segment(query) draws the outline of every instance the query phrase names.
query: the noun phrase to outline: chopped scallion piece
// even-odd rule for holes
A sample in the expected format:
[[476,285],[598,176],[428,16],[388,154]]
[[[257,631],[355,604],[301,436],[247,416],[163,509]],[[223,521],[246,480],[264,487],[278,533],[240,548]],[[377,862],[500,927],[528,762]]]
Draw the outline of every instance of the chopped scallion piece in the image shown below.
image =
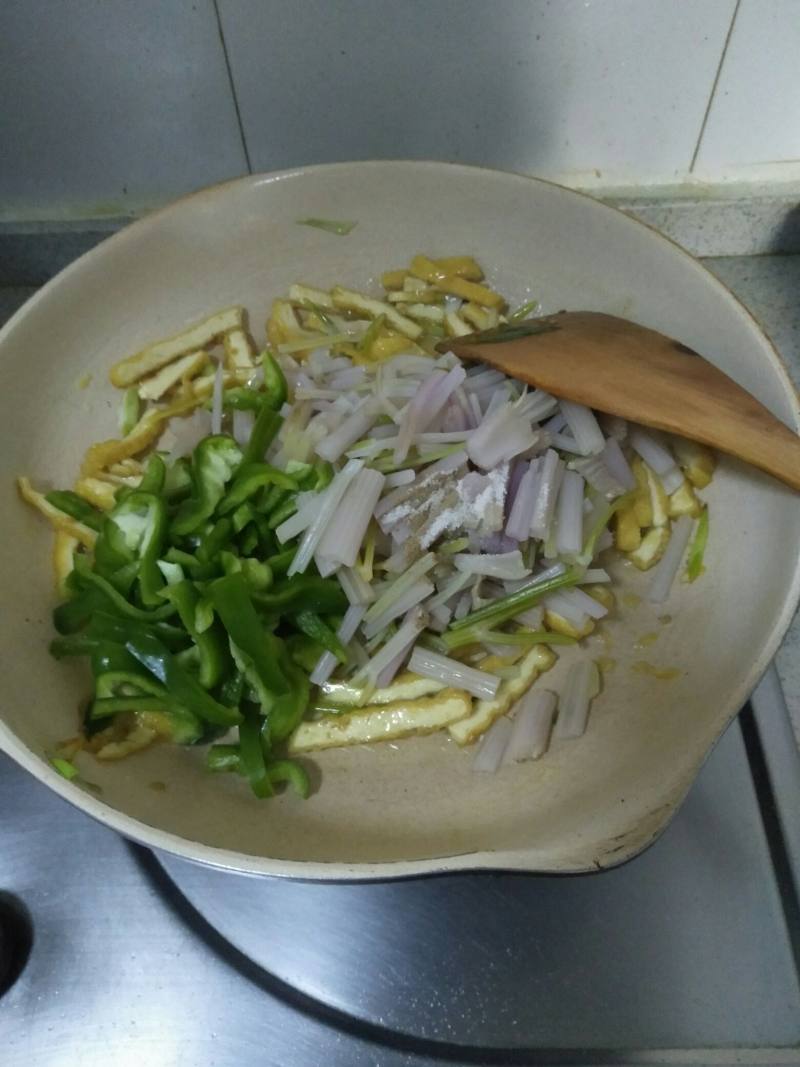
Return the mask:
[[79,774],[78,768],[70,761],[60,757],[53,757],[50,761],[55,770],[63,777],[68,780],[76,778]]
[[520,306],[508,316],[510,322],[517,322],[526,318],[531,314],[535,312],[539,305],[537,300],[531,299]]
[[338,236],[347,236],[355,227],[358,222],[352,221],[333,220],[322,218],[309,217],[304,219],[297,220],[297,224],[316,228]]
[[497,600],[453,623],[442,636],[442,640],[449,650],[480,641],[487,625],[499,625],[531,607],[547,594],[561,588],[576,584],[581,576],[580,568],[566,568],[563,573],[544,580],[534,578],[520,589]]
[[708,507],[705,506],[700,515],[695,532],[689,547],[686,569],[686,577],[689,582],[694,582],[705,570],[703,561],[708,538],[709,526],[709,518]]
[[136,387],[131,387],[125,391],[120,410],[119,421],[120,431],[123,437],[128,435],[132,430],[139,420],[141,407],[140,397]]

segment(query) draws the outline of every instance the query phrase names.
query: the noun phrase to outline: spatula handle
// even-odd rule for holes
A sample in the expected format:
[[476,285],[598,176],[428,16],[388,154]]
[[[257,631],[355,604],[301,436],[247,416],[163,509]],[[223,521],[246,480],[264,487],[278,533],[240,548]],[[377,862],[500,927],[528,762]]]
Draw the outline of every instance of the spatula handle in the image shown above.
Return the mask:
[[776,426],[772,431],[761,429],[755,431],[749,427],[743,426],[736,451],[724,448],[720,443],[716,446],[723,450],[729,451],[762,470],[772,475],[796,490],[800,490],[800,438],[776,419]]

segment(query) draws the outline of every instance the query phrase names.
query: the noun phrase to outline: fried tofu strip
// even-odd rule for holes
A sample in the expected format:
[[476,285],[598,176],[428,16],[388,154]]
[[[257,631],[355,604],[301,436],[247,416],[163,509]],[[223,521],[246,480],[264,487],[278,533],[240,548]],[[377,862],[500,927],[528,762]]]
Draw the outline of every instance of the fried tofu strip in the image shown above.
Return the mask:
[[117,363],[111,368],[110,379],[113,385],[122,388],[127,388],[177,359],[192,352],[212,346],[222,340],[225,334],[233,330],[244,330],[244,308],[235,306],[220,311],[169,338],[153,343],[135,354]]
[[389,740],[435,732],[469,715],[472,705],[471,697],[461,690],[445,689],[433,696],[378,705],[372,705],[345,713],[327,716],[315,721],[301,723],[289,740],[289,753],[307,752],[327,748]]
[[521,661],[518,673],[512,678],[504,680],[499,687],[495,697],[490,700],[480,700],[475,703],[472,714],[448,726],[449,735],[460,745],[465,745],[474,741],[482,734],[523,695],[541,673],[549,669],[556,661],[556,656],[547,646],[537,645]]
[[155,374],[143,380],[138,387],[139,396],[143,399],[155,401],[160,399],[173,387],[183,381],[187,381],[196,376],[208,361],[208,355],[203,349],[186,355],[165,366]]

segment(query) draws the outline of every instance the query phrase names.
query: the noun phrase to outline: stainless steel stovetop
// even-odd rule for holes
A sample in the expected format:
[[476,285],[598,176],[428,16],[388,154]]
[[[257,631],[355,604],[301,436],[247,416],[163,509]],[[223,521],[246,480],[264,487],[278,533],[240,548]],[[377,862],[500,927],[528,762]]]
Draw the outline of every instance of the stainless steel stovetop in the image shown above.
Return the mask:
[[584,876],[459,875],[383,884],[321,886],[250,878],[204,869],[133,846],[55,797],[4,757],[0,757],[0,927],[10,970],[0,981],[0,1064],[4,1067],[227,1067],[231,1065],[376,1065],[596,1063],[800,1063],[800,881],[800,764],[776,676],[768,673],[746,711],[721,740],[672,826],[647,853],[617,870]]

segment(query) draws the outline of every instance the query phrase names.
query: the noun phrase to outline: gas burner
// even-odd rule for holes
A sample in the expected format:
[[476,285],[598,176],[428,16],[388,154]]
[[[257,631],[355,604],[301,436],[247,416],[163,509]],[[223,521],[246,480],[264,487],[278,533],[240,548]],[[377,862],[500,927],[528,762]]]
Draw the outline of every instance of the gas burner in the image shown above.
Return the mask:
[[22,973],[29,957],[33,941],[33,930],[30,916],[26,907],[19,898],[10,893],[0,891],[0,998],[8,991]]

